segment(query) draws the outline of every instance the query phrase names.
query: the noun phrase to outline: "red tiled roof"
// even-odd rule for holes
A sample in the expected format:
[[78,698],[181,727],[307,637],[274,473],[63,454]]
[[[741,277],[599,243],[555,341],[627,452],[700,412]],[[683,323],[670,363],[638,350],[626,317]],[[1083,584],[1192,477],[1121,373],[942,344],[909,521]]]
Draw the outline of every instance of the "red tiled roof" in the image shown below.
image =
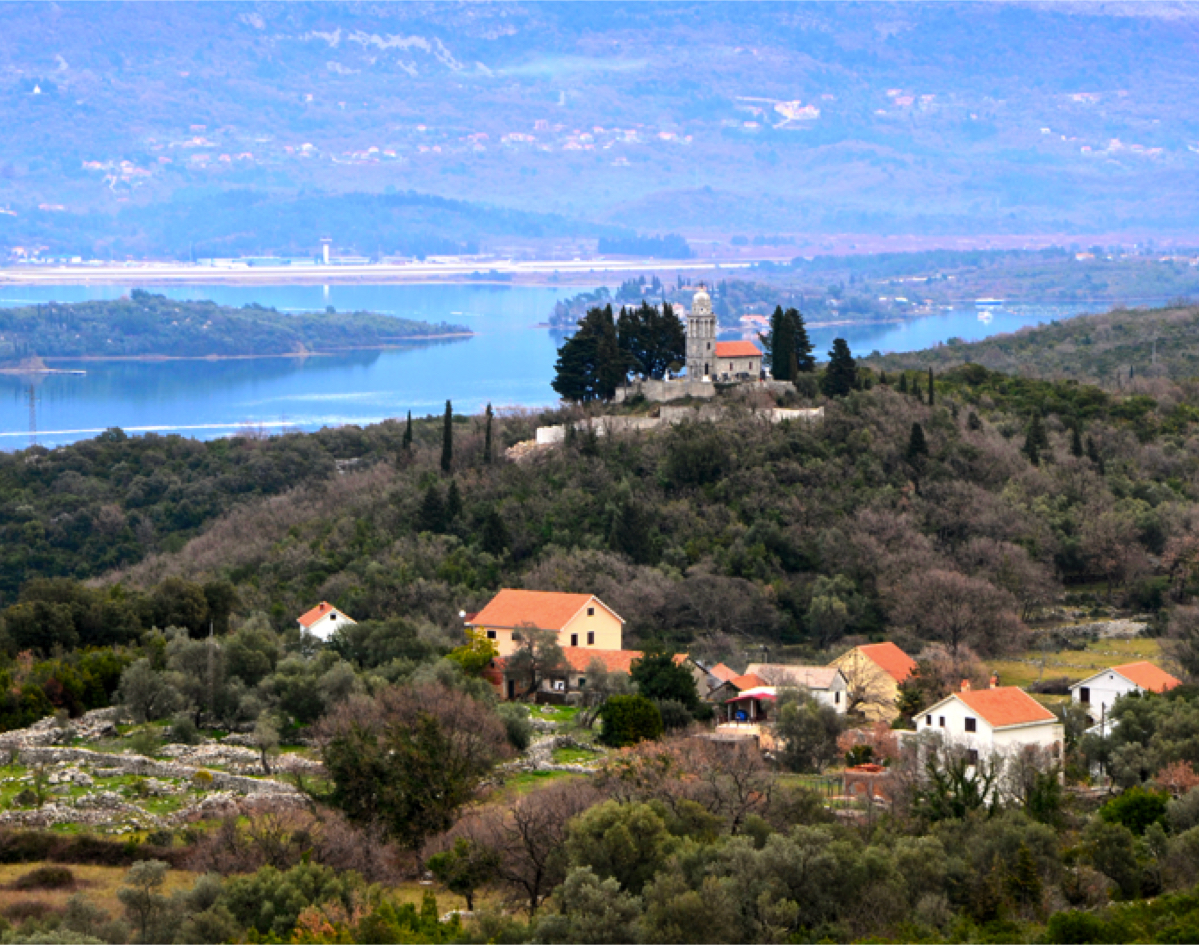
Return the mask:
[[592,601],[606,609],[620,620],[619,616],[593,595],[510,589],[502,589],[468,624],[490,628],[516,628],[529,626],[545,630],[561,630],[581,609]]
[[756,345],[748,341],[734,341],[730,342],[716,342],[716,354],[717,358],[750,357],[762,356],[762,352]]
[[1054,721],[1057,717],[1020,688],[1010,686],[954,693],[954,694],[994,728],[1044,721]]
[[858,648],[861,653],[894,679],[898,683],[904,682],[917,669],[917,662],[891,641],[877,644],[863,645]]
[[327,615],[336,609],[326,602],[322,601],[321,603],[299,617],[298,621],[304,628],[308,628]]
[[1112,667],[1114,671],[1144,690],[1160,693],[1172,689],[1181,684],[1180,680],[1148,661],[1141,661]]
[[585,672],[593,658],[602,661],[608,672],[620,672],[627,673],[631,672],[631,664],[642,656],[642,651],[622,650],[599,650],[587,647],[562,647],[563,652],[572,670],[579,672]]
[[719,663],[709,669],[709,674],[724,682],[726,682],[736,678],[738,674],[723,663]]
[[756,687],[767,686],[766,681],[753,674],[745,674],[729,680],[729,684],[741,691]]

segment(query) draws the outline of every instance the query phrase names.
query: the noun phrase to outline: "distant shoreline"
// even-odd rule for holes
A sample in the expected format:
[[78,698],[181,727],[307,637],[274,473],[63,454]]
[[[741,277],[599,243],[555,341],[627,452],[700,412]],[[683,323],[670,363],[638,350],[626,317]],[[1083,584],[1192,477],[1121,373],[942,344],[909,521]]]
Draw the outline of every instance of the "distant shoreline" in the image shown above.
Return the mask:
[[[197,361],[227,361],[284,358],[330,357],[353,351],[369,351],[398,350],[419,342],[474,338],[475,332],[461,332],[418,336],[396,340],[399,343],[354,346],[316,351],[295,351],[278,353],[224,355],[213,354],[184,356],[151,354],[100,356],[46,356],[41,359],[46,363],[115,362],[131,361],[144,362]],[[34,371],[19,367],[0,367],[0,374],[13,375],[44,374],[66,374],[70,372],[49,370]]]

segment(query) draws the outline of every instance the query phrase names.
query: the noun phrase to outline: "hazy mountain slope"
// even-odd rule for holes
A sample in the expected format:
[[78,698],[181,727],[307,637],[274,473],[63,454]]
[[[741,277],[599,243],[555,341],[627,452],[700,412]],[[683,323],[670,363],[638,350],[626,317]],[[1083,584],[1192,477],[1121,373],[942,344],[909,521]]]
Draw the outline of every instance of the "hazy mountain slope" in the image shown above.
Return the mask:
[[[1199,158],[1199,100],[1194,62],[1199,26],[1190,6],[702,4],[68,4],[0,6],[0,118],[21,131],[0,160],[0,204],[24,217],[39,205],[104,211],[214,189],[368,191],[415,190],[668,231],[674,223],[811,231],[1014,232],[1190,230],[1199,199],[1191,183]],[[719,217],[695,212],[685,196],[709,186],[719,194]]]

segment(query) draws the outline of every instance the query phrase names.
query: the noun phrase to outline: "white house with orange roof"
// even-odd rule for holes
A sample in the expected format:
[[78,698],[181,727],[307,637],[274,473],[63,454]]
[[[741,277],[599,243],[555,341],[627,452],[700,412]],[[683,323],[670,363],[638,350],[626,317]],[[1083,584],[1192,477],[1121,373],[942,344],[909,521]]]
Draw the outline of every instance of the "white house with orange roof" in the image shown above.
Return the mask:
[[519,648],[522,631],[533,630],[551,631],[557,634],[559,644],[564,648],[618,651],[622,649],[623,619],[594,595],[512,589],[502,589],[482,610],[466,619],[466,627],[481,632],[494,643],[500,657],[507,657]]
[[1110,715],[1113,704],[1119,697],[1134,693],[1162,693],[1181,685],[1180,680],[1149,661],[1139,661],[1105,669],[1070,686],[1071,700],[1085,706],[1092,720],[1098,723]]
[[938,736],[947,746],[964,750],[971,764],[994,756],[1011,757],[1030,747],[1048,750],[1060,759],[1064,738],[1064,728],[1056,716],[1019,687],[998,687],[982,690],[970,690],[967,685],[963,691],[953,693],[922,712],[917,718],[917,733],[922,736]]
[[353,625],[357,622],[329,603],[322,601],[321,603],[300,616],[297,620],[302,632],[307,633],[323,641],[330,639],[336,630],[344,625]]
[[867,721],[891,721],[899,715],[898,705],[899,688],[917,669],[917,662],[893,642],[856,646],[829,664],[841,670],[847,682],[850,711],[860,712]]

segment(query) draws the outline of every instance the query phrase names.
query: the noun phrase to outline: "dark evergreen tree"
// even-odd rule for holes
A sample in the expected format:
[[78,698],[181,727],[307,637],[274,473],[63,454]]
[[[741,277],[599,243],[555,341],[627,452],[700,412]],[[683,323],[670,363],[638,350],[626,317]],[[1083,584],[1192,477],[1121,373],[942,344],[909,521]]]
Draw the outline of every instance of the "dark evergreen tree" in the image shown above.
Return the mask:
[[880,379],[879,383],[883,385],[889,385],[889,380],[884,369],[880,374]]
[[928,370],[928,402],[929,406],[933,406],[935,402],[935,382],[934,373],[931,365]]
[[1048,437],[1039,411],[1034,411],[1026,431],[1025,443],[1022,451],[1033,465],[1039,465],[1042,452],[1048,448]]
[[975,432],[981,430],[983,426],[981,421],[975,412],[971,411],[967,419],[967,428]]
[[919,378],[918,376],[913,379],[913,382],[911,392],[913,397],[918,401],[923,402],[923,391],[920,384]]
[[643,301],[638,309],[622,309],[617,324],[618,345],[626,357],[626,363],[633,371],[647,378],[662,379],[671,365],[684,363],[686,356],[686,335],[684,325],[669,303],[663,303],[661,310]]
[[446,512],[440,489],[436,484],[430,484],[425,491],[417,518],[418,532],[442,533],[445,529],[446,521]]
[[652,564],[655,556],[650,521],[650,517],[640,505],[630,500],[622,503],[614,512],[609,537],[609,544],[615,551],[625,554],[636,564]]
[[1072,429],[1071,444],[1071,454],[1078,459],[1084,456],[1084,450],[1081,438],[1079,426],[1075,424]]
[[564,399],[576,402],[608,401],[626,378],[626,355],[620,348],[610,304],[603,309],[597,308],[590,309],[579,325],[579,329],[561,347],[555,367],[556,376],[551,386]]
[[925,435],[921,423],[915,422],[912,425],[906,454],[908,461],[914,464],[918,463],[922,457],[926,457],[929,453]]
[[799,373],[813,373],[816,369],[816,361],[813,354],[814,346],[810,340],[802,314],[797,310],[793,308],[787,310],[786,316],[791,326],[792,336],[792,348]]
[[407,419],[402,441],[402,446],[405,451],[410,451],[412,446],[413,438],[412,418],[411,409],[407,413]]
[[496,557],[502,556],[510,544],[509,534],[502,517],[497,508],[491,507],[484,518],[481,530],[481,546],[483,551]]
[[899,382],[897,386],[898,393],[908,394],[908,389],[907,376],[906,372],[901,372]]
[[781,306],[777,306],[770,319],[770,329],[767,334],[758,336],[763,348],[763,363],[771,372],[774,380],[790,380],[791,355],[793,348],[791,327]]
[[447,474],[451,471],[453,458],[453,449],[452,408],[451,401],[447,399],[444,417],[442,450],[440,463],[442,471]]
[[462,501],[460,491],[456,479],[452,479],[447,494],[445,505],[445,521],[447,525],[451,524],[462,512]]
[[493,412],[491,404],[488,402],[485,412],[485,424],[483,454],[483,462],[489,465],[492,461],[492,453],[493,449],[492,440]]
[[856,365],[847,343],[843,338],[834,339],[833,346],[829,353],[830,358],[821,382],[822,392],[829,397],[842,397],[848,395],[857,385],[857,372]]

